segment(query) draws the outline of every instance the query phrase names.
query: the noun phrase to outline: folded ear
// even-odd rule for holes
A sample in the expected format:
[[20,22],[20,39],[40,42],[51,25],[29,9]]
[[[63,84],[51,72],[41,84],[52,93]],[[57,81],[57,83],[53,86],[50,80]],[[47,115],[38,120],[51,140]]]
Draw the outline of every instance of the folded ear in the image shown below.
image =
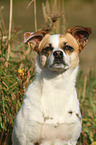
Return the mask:
[[87,43],[88,41],[89,36],[91,33],[91,28],[87,27],[76,26],[71,28],[68,30],[68,33],[71,33],[75,38],[78,42],[80,47],[79,46],[79,51],[81,51]]
[[24,33],[24,43],[28,43],[31,47],[32,49],[38,52],[39,51],[38,48],[39,43],[47,33],[47,31],[40,31],[36,32],[31,32],[33,33],[29,32]]

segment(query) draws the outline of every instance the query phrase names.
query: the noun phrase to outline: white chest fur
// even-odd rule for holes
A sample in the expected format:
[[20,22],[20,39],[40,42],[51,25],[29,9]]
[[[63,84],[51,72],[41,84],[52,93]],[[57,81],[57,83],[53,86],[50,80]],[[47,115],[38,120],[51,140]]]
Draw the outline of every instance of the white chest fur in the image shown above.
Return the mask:
[[36,69],[36,73],[37,71],[36,77],[33,83],[29,86],[27,91],[26,92],[24,100],[20,110],[19,111],[16,118],[15,122],[16,126],[14,127],[13,134],[13,140],[15,140],[17,145],[18,144],[18,140],[14,137],[18,137],[20,142],[25,145],[30,144],[27,142],[39,142],[45,140],[49,140],[60,139],[69,145],[72,140],[75,141],[72,145],[76,145],[76,141],[78,138],[80,134],[81,130],[81,125],[82,121],[81,120],[81,116],[79,108],[79,103],[77,97],[75,86],[75,82],[76,76],[78,69],[78,67],[74,69],[71,69],[59,75],[51,73],[45,70],[41,71],[39,67],[37,65]]
[[[71,69],[66,72],[63,73],[58,75],[56,73],[53,78],[52,75],[54,74],[49,74],[51,73],[43,69],[42,73],[39,69],[39,74],[38,74],[36,79],[32,85],[30,85],[28,90],[26,93],[26,95],[28,99],[32,103],[30,107],[31,107],[31,113],[33,109],[36,113],[33,113],[31,120],[32,119],[38,121],[42,123],[45,122],[50,124],[63,123],[71,123],[77,120],[76,113],[79,114],[80,114],[79,105],[76,92],[75,85],[76,73],[77,75],[78,68],[74,68],[76,69]],[[70,113],[68,112],[72,112],[71,119],[70,117]],[[74,119],[74,115],[75,113],[75,117]],[[70,119],[68,119],[69,117]]]
[[[75,121],[71,119],[67,119],[70,117],[69,111],[70,113],[70,111],[74,113],[79,113],[79,103],[77,97],[75,86],[75,80],[73,80],[73,76],[72,72],[73,70],[68,71],[67,73],[61,74],[55,78],[54,78],[50,80],[43,79],[43,82],[42,97],[41,101],[42,105],[42,112],[44,113],[45,117],[49,118],[53,118],[53,120],[51,119],[45,121],[48,123],[52,123],[50,122],[58,123],[56,122],[63,123],[68,123],[68,120],[71,123]],[[76,73],[77,70],[75,70],[74,69],[74,73]],[[69,77],[68,75],[67,77],[68,73],[70,74]],[[74,74],[75,76],[74,77],[76,77],[76,74]]]

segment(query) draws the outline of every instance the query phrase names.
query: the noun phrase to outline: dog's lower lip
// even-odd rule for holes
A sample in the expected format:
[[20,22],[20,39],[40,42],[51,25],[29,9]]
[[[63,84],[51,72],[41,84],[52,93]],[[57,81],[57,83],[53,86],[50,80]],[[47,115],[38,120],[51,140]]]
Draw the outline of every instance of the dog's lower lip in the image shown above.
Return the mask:
[[50,65],[49,64],[49,68],[56,67],[56,68],[60,68],[62,65],[64,68],[69,65],[65,64],[66,63],[54,63]]
[[58,65],[59,66],[60,65],[69,66],[63,61],[58,60],[54,61],[53,65]]

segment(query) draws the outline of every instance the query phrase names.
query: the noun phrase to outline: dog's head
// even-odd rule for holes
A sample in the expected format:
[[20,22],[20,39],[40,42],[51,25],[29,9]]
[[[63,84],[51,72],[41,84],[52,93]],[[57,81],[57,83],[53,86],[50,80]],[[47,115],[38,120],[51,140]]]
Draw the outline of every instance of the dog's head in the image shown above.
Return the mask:
[[71,28],[67,31],[66,35],[62,35],[58,34],[52,35],[46,33],[48,32],[44,31],[39,31],[34,33],[26,32],[24,35],[24,40],[25,44],[27,41],[32,48],[34,50],[39,54],[40,62],[41,67],[46,68],[46,67],[51,70],[54,71],[64,71],[70,68],[74,68],[74,67],[78,66],[79,62],[79,54],[86,44],[87,44],[89,36],[91,33],[91,29],[86,27],[86,28],[80,26],[76,26]]

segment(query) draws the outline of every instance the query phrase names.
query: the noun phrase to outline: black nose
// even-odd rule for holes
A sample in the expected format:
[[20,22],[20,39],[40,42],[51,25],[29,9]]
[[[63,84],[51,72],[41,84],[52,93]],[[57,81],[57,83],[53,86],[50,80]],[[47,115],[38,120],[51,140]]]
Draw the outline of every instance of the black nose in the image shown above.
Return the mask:
[[54,51],[53,54],[55,57],[55,59],[62,59],[63,57],[63,52],[59,50],[58,51]]

